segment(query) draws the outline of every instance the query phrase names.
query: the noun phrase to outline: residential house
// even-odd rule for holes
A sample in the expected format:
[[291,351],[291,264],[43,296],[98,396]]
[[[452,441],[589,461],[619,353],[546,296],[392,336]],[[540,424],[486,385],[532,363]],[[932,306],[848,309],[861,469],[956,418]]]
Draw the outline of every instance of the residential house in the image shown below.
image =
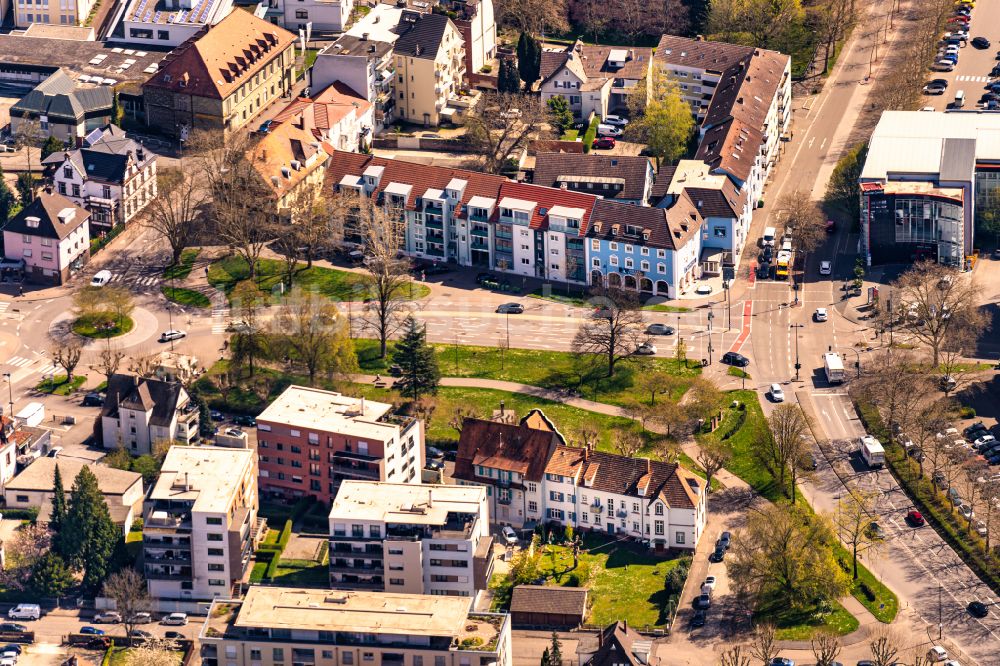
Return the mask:
[[522,627],[571,630],[580,626],[586,618],[589,588],[523,584],[513,587],[510,605],[511,622],[513,627]]
[[99,489],[108,507],[111,518],[125,535],[130,531],[135,518],[141,517],[144,492],[141,474],[112,468],[98,463],[90,463],[77,458],[53,458],[44,456],[35,460],[12,479],[8,480],[4,487],[5,506],[9,508],[39,508],[39,522],[46,523],[50,521],[54,488],[55,470],[58,466],[67,494],[81,470],[85,467],[96,476]]
[[522,527],[544,521],[545,509],[543,482],[545,463],[557,447],[565,443],[563,437],[546,418],[540,428],[534,417],[541,412],[535,410],[516,423],[478,419],[464,419],[453,476],[458,484],[485,486],[490,503],[490,514],[495,524]]
[[24,123],[37,123],[38,138],[54,137],[68,143],[74,144],[95,129],[110,123],[114,95],[111,87],[100,85],[79,85],[62,69],[58,69],[10,107],[10,128],[12,135],[23,131]]
[[91,131],[78,149],[53,153],[43,161],[58,192],[89,211],[92,232],[107,231],[116,226],[128,223],[157,195],[156,154],[129,138],[123,130],[112,124]]
[[420,471],[424,465],[424,441],[423,426],[420,420],[393,414],[391,405],[370,400],[353,398],[334,392],[291,385],[257,417],[257,450],[260,457],[260,489],[264,494],[288,498],[299,498],[312,495],[322,502],[332,502],[344,479],[353,479],[420,484]]
[[487,586],[492,573],[493,557],[486,489],[451,485],[425,485],[356,481],[343,481],[330,511],[330,587],[336,589],[382,590],[390,592],[469,597],[473,601]]
[[176,47],[197,35],[204,27],[216,24],[231,13],[233,9],[233,0],[130,0],[121,19],[121,36],[113,39],[137,46],[158,47]]
[[279,25],[291,31],[309,31],[313,34],[320,32],[342,32],[347,25],[355,5],[354,0],[295,0],[264,0],[265,13],[264,18],[275,25]]
[[4,254],[8,261],[23,262],[23,274],[26,279],[39,284],[61,285],[68,281],[90,258],[89,212],[62,195],[44,191],[7,222],[3,228]]
[[[349,32],[319,51],[313,66],[309,71],[310,90],[324,90],[336,83],[340,83],[358,94],[373,106],[374,132],[392,124],[395,118],[394,78],[395,72],[395,61],[393,57],[393,41],[383,41],[370,38],[366,35],[357,36]],[[384,5],[377,5],[371,13],[379,12]]]
[[651,86],[650,76],[653,60],[653,49],[646,47],[631,47],[623,48],[595,45],[586,45],[578,40],[563,50],[545,50],[541,56],[539,88],[543,102],[547,103],[552,97],[559,96],[566,98],[575,118],[586,120],[593,115],[603,118],[610,113],[623,112],[627,109],[627,99],[641,82]]
[[[249,149],[248,156],[254,168],[270,192],[271,198],[266,209],[268,213],[293,221],[295,201],[304,193],[321,188],[331,149],[320,141],[307,126],[304,113],[299,113],[278,124]],[[260,209],[265,211],[264,202],[259,202]]]
[[146,501],[143,526],[142,559],[149,595],[161,610],[196,609],[197,603],[186,607],[179,604],[229,597],[240,587],[248,571],[252,554],[264,533],[258,520],[257,459],[254,450],[208,446],[175,446],[170,448],[161,466],[158,478]]
[[160,63],[159,69],[142,85],[147,124],[170,136],[185,140],[193,129],[220,132],[225,136],[252,123],[263,108],[278,98],[288,94],[294,81],[295,37],[292,33],[265,21],[246,11],[233,11],[216,25],[208,25],[175,49]]
[[398,118],[409,123],[435,126],[446,120],[460,121],[462,110],[448,104],[452,99],[458,97],[466,71],[463,39],[454,23],[445,15],[403,11],[397,28],[398,38],[394,44],[394,55],[396,67],[395,90]]
[[105,449],[125,448],[135,456],[152,453],[156,443],[177,441],[188,445],[199,436],[199,411],[181,384],[157,379],[115,373],[108,382],[99,428],[102,444]]
[[668,77],[677,83],[681,97],[691,105],[693,113],[700,122],[704,120],[710,104],[724,72],[742,60],[752,57],[756,47],[663,34],[656,49],[654,59]]
[[338,150],[357,152],[370,142],[370,135],[374,126],[374,109],[373,104],[338,80],[311,98],[301,96],[293,100],[272,119],[273,123],[278,124],[290,121],[294,122],[300,118],[306,130],[311,132],[316,138]]
[[243,599],[216,600],[209,610],[199,636],[201,662],[207,666],[275,666],[291,663],[319,666],[341,666],[362,664],[448,666],[512,666],[510,617],[506,614],[473,612],[466,598],[396,593],[250,586]]
[[713,173],[708,164],[698,160],[680,160],[677,165],[661,172],[654,187],[654,198],[659,206],[668,208],[674,205],[685,192],[703,220],[700,265],[703,274],[718,275],[723,267],[736,267],[742,254],[752,219],[753,204],[745,191],[739,189],[733,181],[724,174]]
[[603,628],[598,635],[598,648],[582,665],[587,666],[648,666],[657,662],[652,660],[653,648],[653,642],[649,637],[644,636],[628,625],[627,621],[619,620]]
[[584,193],[619,202],[644,206],[648,205],[656,175],[649,159],[641,156],[590,154],[577,155],[553,152],[537,153],[531,182],[536,185]]

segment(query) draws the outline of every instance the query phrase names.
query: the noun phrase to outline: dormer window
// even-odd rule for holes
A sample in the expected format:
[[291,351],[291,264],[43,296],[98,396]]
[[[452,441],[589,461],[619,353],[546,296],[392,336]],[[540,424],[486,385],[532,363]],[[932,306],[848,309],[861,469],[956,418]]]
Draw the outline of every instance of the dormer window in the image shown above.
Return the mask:
[[70,180],[73,176],[73,170],[72,166],[68,165],[63,168],[63,177]]

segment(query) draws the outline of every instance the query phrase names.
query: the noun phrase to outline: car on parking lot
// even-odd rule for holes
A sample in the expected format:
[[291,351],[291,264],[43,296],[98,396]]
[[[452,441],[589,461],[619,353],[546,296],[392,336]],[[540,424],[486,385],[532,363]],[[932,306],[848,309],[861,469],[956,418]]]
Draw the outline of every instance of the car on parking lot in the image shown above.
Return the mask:
[[176,330],[173,329],[162,332],[159,338],[159,342],[167,342],[181,339],[186,337],[186,332],[180,330]]
[[444,464],[442,461],[434,460],[428,460],[425,465],[425,469],[436,471],[444,469]]
[[940,662],[948,659],[948,652],[941,646],[937,645],[930,648],[927,653],[928,660],[932,662]]
[[947,91],[947,86],[945,83],[944,85],[932,83],[927,83],[923,88],[923,93],[927,95],[942,95]]
[[635,354],[640,355],[654,355],[658,352],[656,346],[648,342],[643,342],[645,343],[640,344],[635,351]]
[[168,631],[164,632],[164,639],[175,640],[183,639],[184,637],[183,633],[178,631],[172,631]]
[[521,314],[524,312],[524,308],[522,304],[514,302],[502,304],[496,308],[496,312],[502,314]]
[[906,522],[913,526],[921,526],[925,524],[925,519],[919,511],[915,510],[911,510],[905,515]]
[[832,272],[832,262],[827,260],[823,260],[820,264],[819,271],[820,275],[830,275]]
[[709,556],[708,558],[710,562],[722,562],[724,559],[726,551],[724,547],[716,546],[714,550]]
[[91,622],[102,624],[103,623],[114,624],[121,623],[122,619],[120,614],[114,611],[104,611],[95,615]]
[[707,284],[699,284],[694,292],[699,295],[710,295],[712,292],[712,287]]
[[977,36],[971,40],[972,46],[979,49],[985,49],[990,48],[991,44],[987,38],[981,36]]
[[795,663],[792,659],[784,657],[773,657],[769,663],[769,666],[795,666]]
[[188,622],[188,617],[186,613],[182,612],[173,612],[164,617],[161,621],[161,624],[169,626],[185,626]]
[[828,312],[826,308],[821,307],[816,309],[814,313],[814,320],[817,322],[826,322],[828,319]]
[[94,406],[99,407],[103,406],[103,398],[100,393],[94,392],[90,392],[85,395],[81,404],[85,407],[92,407]]
[[691,619],[691,626],[697,628],[704,627],[707,621],[707,613],[704,609],[696,610]]
[[988,614],[988,606],[984,603],[980,601],[972,601],[967,605],[967,609],[970,614],[977,618],[985,618]]
[[996,437],[991,434],[986,434],[974,440],[973,444],[977,450],[981,450],[988,445],[992,445],[997,441]]
[[104,630],[100,629],[90,626],[84,626],[80,628],[78,633],[84,635],[96,635],[100,636],[105,634]]
[[20,655],[23,650],[22,645],[15,643],[4,645],[2,649],[2,654],[13,653],[16,655]]
[[246,415],[238,415],[233,418],[233,424],[248,427],[256,427],[256,421],[254,417]]
[[427,446],[426,449],[427,457],[434,459],[444,459],[444,453],[441,449],[431,446]]
[[732,537],[731,532],[727,531],[723,531],[717,541],[717,545],[722,545],[727,550],[730,546]]
[[971,521],[975,514],[971,506],[966,504],[962,504],[957,508],[960,515],[967,520]]
[[741,354],[734,352],[726,352],[720,361],[724,364],[740,367],[745,367],[749,365],[749,359]]
[[594,140],[592,144],[592,148],[597,149],[612,149],[616,147],[616,139],[613,137],[599,137]]
[[128,636],[135,641],[143,642],[148,641],[155,639],[155,635],[148,631],[140,629],[134,629],[129,632]]
[[710,608],[711,604],[711,598],[710,594],[701,594],[694,599],[694,607],[697,609],[706,609]]
[[983,435],[978,435],[976,431],[980,431],[984,434],[988,433],[988,428],[984,422],[980,421],[970,425],[963,429],[963,435],[968,439],[975,439]]
[[783,391],[780,385],[776,383],[770,385],[768,392],[772,401],[777,402],[784,402],[784,396]]
[[672,327],[664,324],[654,323],[647,326],[646,333],[650,335],[671,335],[675,333],[675,329]]
[[501,535],[505,544],[509,546],[517,545],[519,541],[516,531],[509,525],[502,528]]
[[606,124],[615,126],[619,127],[623,127],[630,123],[628,119],[618,115],[609,115],[604,117],[603,121],[605,125]]

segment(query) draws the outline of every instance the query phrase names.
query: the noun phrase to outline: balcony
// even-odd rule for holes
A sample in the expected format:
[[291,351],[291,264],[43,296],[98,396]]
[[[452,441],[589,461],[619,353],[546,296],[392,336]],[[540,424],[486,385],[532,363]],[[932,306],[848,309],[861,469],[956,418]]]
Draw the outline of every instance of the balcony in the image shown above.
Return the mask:
[[88,195],[85,200],[87,205],[91,206],[95,206],[108,208],[112,208],[116,206],[116,202],[110,198],[100,197],[92,195]]
[[489,251],[489,245],[488,240],[481,240],[477,238],[473,238],[471,242],[471,248],[476,250],[480,250]]
[[384,568],[381,560],[375,560],[372,564],[366,565],[356,565],[345,562],[340,562],[332,561],[329,566],[330,573],[345,573],[349,574],[353,573],[359,575],[366,575],[383,574]]
[[489,238],[489,229],[486,227],[473,226],[470,232],[472,236],[485,238]]
[[428,246],[425,252],[428,256],[444,257],[444,249],[440,247]]
[[188,566],[179,567],[179,571],[171,571],[172,567],[166,566],[153,566],[147,563],[145,569],[146,579],[175,581],[179,579],[190,579],[192,575],[192,569]]
[[424,223],[425,227],[430,229],[443,230],[443,221],[439,218],[426,217]]
[[378,467],[372,468],[348,465],[335,464],[329,466],[332,473],[355,478],[369,480],[380,480],[380,471]]
[[192,558],[190,552],[176,551],[152,551],[148,549],[144,551],[144,561],[148,564],[168,565],[175,564],[190,564]]
[[498,503],[504,505],[508,505],[512,504],[512,498],[510,494],[504,495],[498,495],[497,500]]

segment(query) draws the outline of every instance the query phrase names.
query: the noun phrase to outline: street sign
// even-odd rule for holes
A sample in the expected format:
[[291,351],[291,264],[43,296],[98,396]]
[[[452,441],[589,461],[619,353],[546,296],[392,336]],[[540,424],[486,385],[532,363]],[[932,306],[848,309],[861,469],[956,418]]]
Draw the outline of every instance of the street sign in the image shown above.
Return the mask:
[[735,279],[735,267],[723,267],[722,276],[725,281],[731,281]]

